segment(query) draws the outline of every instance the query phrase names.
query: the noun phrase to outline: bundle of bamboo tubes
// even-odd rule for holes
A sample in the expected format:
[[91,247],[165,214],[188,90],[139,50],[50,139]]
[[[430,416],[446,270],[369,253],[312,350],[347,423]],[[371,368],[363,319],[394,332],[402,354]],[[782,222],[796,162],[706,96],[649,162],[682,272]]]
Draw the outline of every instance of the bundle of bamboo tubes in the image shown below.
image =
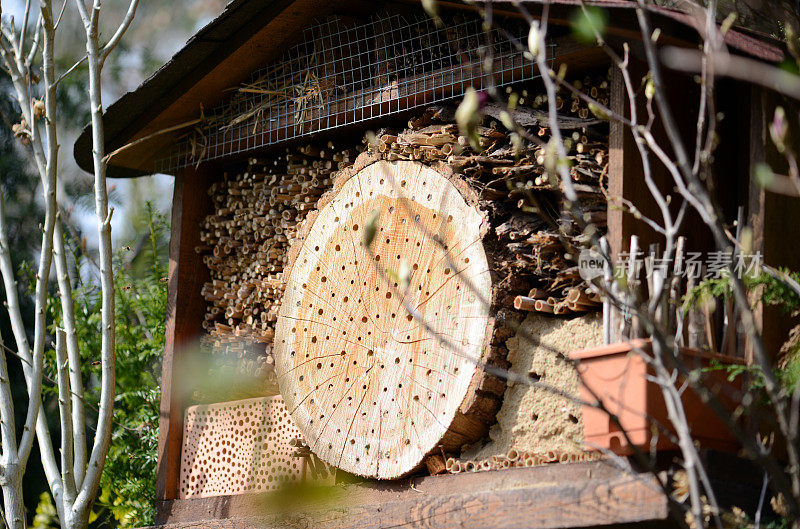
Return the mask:
[[[211,280],[202,287],[202,294],[209,304],[202,326],[210,334],[204,341],[215,360],[208,374],[217,375],[234,371],[246,379],[273,382],[271,348],[279,304],[284,291],[283,270],[289,246],[297,235],[297,226],[316,205],[318,199],[331,185],[331,174],[352,163],[358,153],[357,149],[335,150],[330,143],[325,148],[310,145],[286,151],[283,155],[268,159],[251,158],[243,174],[226,174],[208,189],[216,211],[204,219],[201,226],[201,244],[196,250],[203,255],[203,261],[210,271]],[[275,392],[277,387],[273,383],[263,386],[263,392]]]
[[498,470],[517,467],[526,467],[539,466],[554,463],[569,463],[602,459],[602,453],[594,451],[552,451],[542,452],[520,451],[512,449],[507,454],[493,456],[489,458],[478,460],[464,460],[451,457],[445,461],[445,472],[453,474],[468,472],[474,472],[490,470]]
[[[572,85],[578,90],[583,92],[601,104],[607,107],[609,104],[609,79],[599,79],[591,76],[587,76],[582,79],[578,79],[572,80]],[[557,96],[557,101],[556,106],[558,111],[575,115],[583,119],[589,118],[592,114],[586,101],[582,99],[575,93],[571,93],[565,97],[562,93]],[[548,100],[547,95],[538,95],[533,100],[531,105],[535,108],[546,107]]]

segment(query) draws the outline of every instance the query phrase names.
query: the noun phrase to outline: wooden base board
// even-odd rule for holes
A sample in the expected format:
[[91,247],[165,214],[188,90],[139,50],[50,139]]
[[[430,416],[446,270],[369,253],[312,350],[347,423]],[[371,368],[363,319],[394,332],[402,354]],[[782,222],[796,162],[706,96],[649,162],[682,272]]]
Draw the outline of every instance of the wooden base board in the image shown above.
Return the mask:
[[421,477],[392,482],[354,484],[315,490],[286,491],[278,494],[247,495],[157,502],[158,519],[164,529],[180,529],[192,527],[229,528],[313,527],[317,529],[341,528],[422,527],[477,529],[503,529],[581,527],[640,522],[662,522],[668,519],[668,502],[651,475],[644,473],[622,474],[612,462],[598,461],[453,475]]

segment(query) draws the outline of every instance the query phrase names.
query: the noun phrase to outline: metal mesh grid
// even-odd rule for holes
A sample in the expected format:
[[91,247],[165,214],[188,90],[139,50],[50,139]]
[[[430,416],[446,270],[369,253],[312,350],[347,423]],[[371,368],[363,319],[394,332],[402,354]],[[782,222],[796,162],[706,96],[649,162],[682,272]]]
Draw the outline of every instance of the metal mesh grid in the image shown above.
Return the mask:
[[[225,104],[206,114],[203,123],[179,139],[167,156],[157,160],[156,171],[169,172],[205,161],[231,156],[296,138],[447,100],[462,95],[470,85],[478,90],[488,88],[493,76],[495,85],[500,86],[536,78],[534,64],[498,30],[493,30],[489,47],[481,18],[461,16],[440,28],[427,15],[414,18],[393,14],[375,19],[354,26],[337,17],[305,30],[302,42],[286,51],[282,59],[253,73],[250,83],[241,86]],[[527,31],[524,23],[513,22],[504,29],[523,42]],[[492,56],[490,67],[484,57]]]

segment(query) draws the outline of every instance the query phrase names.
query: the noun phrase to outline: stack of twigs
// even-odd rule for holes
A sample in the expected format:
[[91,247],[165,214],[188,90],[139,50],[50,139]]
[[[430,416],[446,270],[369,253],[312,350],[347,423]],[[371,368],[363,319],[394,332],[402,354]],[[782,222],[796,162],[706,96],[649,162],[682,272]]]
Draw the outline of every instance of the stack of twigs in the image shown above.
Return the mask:
[[[608,107],[609,103],[609,79],[599,79],[588,76],[581,80],[573,80],[572,85],[578,90],[584,93],[604,106]],[[571,93],[565,97],[561,93],[557,98],[556,104],[558,112],[571,114],[583,119],[591,118],[591,111],[587,103],[577,93]],[[548,100],[546,95],[538,95],[533,100],[531,105],[535,108],[539,108],[546,107]]]
[[[746,356],[750,350],[751,344],[741,322],[731,293],[725,288],[722,296],[714,292],[714,283],[727,274],[725,270],[709,271],[706,263],[689,259],[684,236],[678,237],[671,259],[666,259],[657,245],[651,245],[647,251],[639,247],[638,237],[634,235],[630,240],[629,249],[623,272],[625,276],[624,291],[616,284],[614,295],[621,300],[624,310],[613,309],[611,317],[616,335],[621,339],[647,338],[646,322],[641,321],[634,308],[655,307],[648,317],[674,337],[676,345],[716,352],[732,357]],[[735,240],[740,240],[743,212],[740,207],[736,229]],[[719,256],[723,263],[727,259],[737,262],[737,253]]]
[[588,288],[571,288],[565,289],[566,297],[560,300],[550,295],[545,291],[538,288],[532,288],[527,296],[518,295],[514,300],[514,308],[520,310],[535,311],[560,315],[564,314],[586,312],[596,310],[602,305],[601,297],[594,291]]
[[202,325],[209,334],[207,342],[216,358],[215,368],[224,371],[235,366],[241,374],[261,380],[268,380],[272,372],[271,346],[280,301],[284,291],[283,270],[289,247],[297,233],[297,226],[314,207],[321,194],[330,187],[332,173],[351,163],[357,154],[357,149],[337,151],[330,145],[325,148],[305,146],[273,159],[250,159],[246,170],[241,174],[227,174],[208,189],[216,211],[204,219],[201,228],[201,245],[197,249],[211,273],[211,281],[203,285],[202,294],[209,305]]

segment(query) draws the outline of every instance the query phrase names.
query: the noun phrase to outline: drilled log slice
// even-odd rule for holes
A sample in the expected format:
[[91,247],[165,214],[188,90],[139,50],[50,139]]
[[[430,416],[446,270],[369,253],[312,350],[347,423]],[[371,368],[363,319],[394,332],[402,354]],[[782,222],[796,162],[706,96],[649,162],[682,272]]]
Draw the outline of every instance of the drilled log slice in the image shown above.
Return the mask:
[[[440,446],[454,448],[484,435],[488,421],[479,412],[482,371],[474,362],[487,360],[492,322],[483,300],[491,300],[492,286],[482,239],[487,228],[484,217],[458,180],[417,162],[378,162],[365,166],[357,163],[349,173],[339,177],[332,192],[321,200],[318,214],[309,216],[306,234],[292,253],[286,291],[278,317],[274,352],[279,386],[294,420],[315,453],[327,462],[357,475],[388,479],[402,476],[417,467],[428,453]],[[381,212],[370,248],[364,247],[364,231],[374,210]],[[404,267],[411,269],[408,287],[403,290]],[[450,258],[433,238],[439,237]]]

